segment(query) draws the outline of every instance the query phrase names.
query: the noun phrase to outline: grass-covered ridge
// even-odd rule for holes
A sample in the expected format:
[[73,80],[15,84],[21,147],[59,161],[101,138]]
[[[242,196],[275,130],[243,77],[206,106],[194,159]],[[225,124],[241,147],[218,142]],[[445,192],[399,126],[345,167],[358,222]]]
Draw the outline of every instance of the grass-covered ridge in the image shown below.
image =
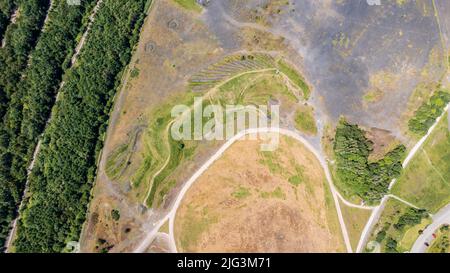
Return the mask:
[[[203,98],[203,109],[210,105],[241,105],[266,106],[272,103],[280,103],[287,109],[296,107],[302,96],[295,87],[287,83],[287,75],[277,72],[276,62],[272,56],[260,53],[244,54],[238,54],[229,56],[192,76],[189,81],[189,91],[176,94],[168,98],[160,105],[149,112],[149,127],[144,133],[142,138],[143,144],[142,159],[131,178],[132,187],[136,192],[136,197],[149,207],[156,207],[160,206],[169,192],[178,183],[176,173],[183,164],[198,153],[198,141],[193,140],[187,141],[173,141],[170,132],[173,122],[177,119],[172,117],[170,111],[174,105],[181,104],[189,106],[192,111],[194,107],[194,97],[200,94]],[[109,178],[116,181],[120,180],[119,169],[126,165],[124,146],[118,146],[114,152],[108,157],[107,172]],[[222,118],[238,119],[236,113],[230,113]],[[204,117],[203,125],[211,119]],[[188,114],[185,118],[193,118]],[[194,90],[198,92],[188,92]]]
[[30,178],[30,190],[31,196],[22,212],[15,243],[16,252],[61,252],[69,241],[77,241],[84,221],[92,185],[95,178],[96,159],[102,146],[105,131],[113,96],[118,86],[122,71],[130,59],[132,50],[138,39],[139,33],[145,14],[146,0],[125,1],[105,0],[100,7],[84,47],[79,57],[78,65],[69,71],[51,122],[44,134],[42,148]]
[[341,120],[336,130],[336,134],[334,144],[334,151],[336,159],[336,163],[337,187],[347,196],[356,196],[370,204],[378,202],[388,191],[388,186],[392,179],[398,177],[402,170],[402,160],[405,154],[406,150],[405,146],[399,145],[391,151],[386,154],[383,158],[375,162],[369,162],[369,156],[372,150],[373,143],[365,137],[365,132],[356,125],[349,124],[345,120]]
[[305,100],[308,100],[310,96],[311,92],[310,88],[306,82],[303,76],[293,67],[286,62],[280,59],[277,64],[278,64],[278,69],[289,78],[292,82],[297,87],[301,90],[302,90]]

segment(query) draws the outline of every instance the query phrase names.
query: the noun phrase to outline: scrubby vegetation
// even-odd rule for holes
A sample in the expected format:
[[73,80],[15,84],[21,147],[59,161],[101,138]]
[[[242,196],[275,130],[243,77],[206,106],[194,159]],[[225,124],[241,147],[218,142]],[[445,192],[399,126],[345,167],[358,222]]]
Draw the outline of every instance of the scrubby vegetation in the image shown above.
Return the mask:
[[405,213],[400,216],[397,223],[394,224],[394,227],[399,230],[403,229],[406,225],[413,226],[419,224],[422,220],[423,218],[427,218],[428,214],[426,210],[422,209],[408,208]]
[[416,111],[414,117],[410,120],[408,124],[411,131],[421,136],[426,134],[431,126],[435,123],[436,119],[442,114],[445,107],[450,101],[450,93],[441,90],[436,92],[433,96]]
[[310,107],[303,107],[296,112],[295,121],[296,128],[300,131],[310,135],[316,135],[318,130],[317,127],[313,112],[314,110]]
[[105,0],[101,6],[84,47],[79,57],[78,65],[68,71],[62,93],[54,111],[52,120],[43,137],[42,148],[30,178],[30,197],[26,203],[19,222],[15,246],[17,252],[60,252],[68,242],[77,240],[84,221],[91,188],[95,175],[97,157],[100,151],[113,96],[118,85],[122,71],[129,61],[132,49],[138,39],[139,31],[145,15],[146,0],[126,1]]
[[376,241],[380,246],[382,252],[387,252],[392,253],[409,251],[412,246],[424,228],[431,222],[429,215],[426,210],[413,208],[408,206],[401,202],[393,199],[390,199],[387,203],[379,221],[374,228],[371,238],[371,240]]
[[119,221],[120,219],[120,212],[118,210],[114,209],[111,211],[111,216],[114,221]]
[[349,237],[353,250],[356,250],[363,230],[372,213],[372,210],[361,209],[352,207],[346,205],[340,201],[340,205],[344,221],[347,228]]
[[369,162],[369,156],[372,150],[373,143],[365,137],[365,132],[356,125],[349,124],[345,120],[341,120],[336,130],[336,134],[334,144],[334,150],[336,158],[337,167],[336,172],[340,189],[348,196],[352,196],[356,195],[368,203],[376,203],[387,193],[389,184],[393,178],[398,177],[403,169],[401,163],[406,151],[405,146],[400,145],[389,152],[381,159],[375,162]]

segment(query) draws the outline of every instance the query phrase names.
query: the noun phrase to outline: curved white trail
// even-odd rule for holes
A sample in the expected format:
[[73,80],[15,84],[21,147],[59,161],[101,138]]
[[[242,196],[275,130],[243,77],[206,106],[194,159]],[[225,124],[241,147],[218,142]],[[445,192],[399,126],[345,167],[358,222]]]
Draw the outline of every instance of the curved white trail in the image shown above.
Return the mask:
[[[387,194],[382,200],[379,206],[375,208],[361,235],[356,252],[361,253],[370,236],[370,232],[375,224],[378,220],[380,216],[389,197]],[[429,129],[426,135],[421,138],[415,145],[408,154],[404,161],[402,165],[404,169],[407,167],[413,158],[434,130],[443,117],[447,114],[450,106],[449,102],[444,109],[443,113],[438,117],[433,125]],[[393,179],[389,186],[389,190],[391,190],[397,181],[397,179]]]
[[441,226],[445,224],[450,224],[450,205],[448,205],[442,209],[438,212],[432,217],[433,223],[426,227],[426,228],[423,232],[418,238],[414,244],[411,250],[412,253],[422,253],[426,252],[427,248],[426,243],[431,244],[433,240],[433,233]]
[[171,239],[171,249],[176,250],[174,235],[174,224],[176,212],[183,198],[189,189],[195,182],[214,162],[220,158],[227,149],[237,141],[249,134],[268,133],[277,133],[291,137],[300,142],[318,159],[325,173],[335,204],[344,241],[348,252],[352,252],[352,250],[348,234],[343,218],[339,203],[337,198],[342,198],[338,193],[333,185],[330,172],[326,163],[321,157],[319,152],[301,136],[297,133],[286,129],[266,127],[268,128],[257,128],[245,130],[239,133],[225,143],[209,160],[204,163],[184,185],[177,197],[169,213],[161,220],[155,224],[155,228],[150,231],[138,247],[133,252],[138,253],[143,252],[153,240],[160,227],[169,219],[169,231]]

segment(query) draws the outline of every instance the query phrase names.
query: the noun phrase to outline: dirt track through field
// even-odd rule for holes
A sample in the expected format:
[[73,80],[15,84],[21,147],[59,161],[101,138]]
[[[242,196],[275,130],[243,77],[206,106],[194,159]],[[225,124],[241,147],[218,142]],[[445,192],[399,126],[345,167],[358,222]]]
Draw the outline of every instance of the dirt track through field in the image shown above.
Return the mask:
[[282,135],[288,136],[302,143],[319,161],[325,172],[328,185],[330,187],[334,201],[335,206],[347,252],[352,252],[350,241],[347,232],[338,200],[338,193],[333,184],[328,167],[324,159],[320,156],[319,152],[312,147],[304,138],[297,133],[286,129],[276,128],[259,128],[255,129],[250,129],[241,132],[228,141],[203,165],[197,171],[184,185],[176,199],[172,208],[168,214],[159,221],[154,224],[154,228],[150,230],[133,252],[138,253],[144,252],[153,240],[155,235],[163,224],[169,219],[169,231],[171,238],[172,249],[177,249],[175,243],[174,236],[174,221],[177,210],[180,205],[182,200],[186,193],[192,185],[214,162],[222,156],[222,155],[231,145],[244,136],[249,134],[266,133],[278,133]]

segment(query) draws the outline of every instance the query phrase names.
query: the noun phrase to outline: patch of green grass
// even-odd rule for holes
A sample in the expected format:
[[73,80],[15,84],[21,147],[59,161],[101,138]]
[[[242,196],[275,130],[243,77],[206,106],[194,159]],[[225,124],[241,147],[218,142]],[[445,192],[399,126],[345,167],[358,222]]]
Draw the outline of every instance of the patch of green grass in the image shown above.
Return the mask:
[[417,153],[394,186],[392,192],[402,198],[412,203],[425,208],[434,213],[450,202],[450,133],[448,127],[448,120],[446,116],[440,122],[424,144],[422,150]]
[[184,8],[188,10],[191,10],[196,12],[200,12],[202,11],[202,7],[199,5],[198,5],[196,0],[172,0]]
[[295,167],[296,173],[288,178],[288,182],[292,184],[292,185],[296,187],[301,184],[301,183],[305,181],[304,174],[304,170],[302,166],[296,165]]
[[108,177],[113,180],[118,178],[118,176],[126,165],[127,164],[126,159],[126,153],[128,149],[128,146],[129,145],[125,144],[120,146],[115,150],[114,150],[108,158],[106,162],[106,166],[105,171]]
[[299,89],[303,91],[303,95],[306,101],[307,100],[308,100],[310,96],[311,92],[310,88],[303,77],[300,74],[297,70],[283,60],[279,60],[277,64],[278,64],[278,69],[289,78],[291,82],[295,84]]
[[356,208],[350,207],[339,201],[345,224],[348,231],[349,239],[353,250],[356,250],[362,232],[372,212],[371,210],[367,210]]
[[379,101],[383,96],[383,92],[380,90],[373,90],[368,92],[363,96],[363,100],[368,103],[373,103]]
[[140,186],[143,180],[144,181],[148,171],[153,164],[151,163],[153,162],[151,157],[146,157],[143,162],[140,166],[139,168],[132,178],[134,188],[135,187],[140,187]]
[[[186,150],[188,155],[193,153],[192,149],[196,148],[195,143],[194,146],[189,147],[182,141],[176,141],[170,138],[170,159],[168,163],[164,169],[155,177],[147,202],[148,206],[152,207],[154,203],[160,206],[165,196],[170,190],[174,186],[176,185],[176,181],[172,180],[166,181],[171,174],[179,165],[186,157]],[[158,195],[155,194],[158,193]]]
[[300,131],[307,134],[312,135],[316,135],[318,130],[317,127],[315,119],[314,120],[313,109],[310,107],[302,107],[302,109],[300,109],[296,112],[295,121],[296,128]]
[[279,187],[277,187],[274,191],[270,192],[261,192],[260,195],[261,197],[266,199],[270,198],[281,199],[283,200],[286,199],[286,196],[282,189]]
[[161,204],[165,197],[170,191],[170,190],[176,186],[176,180],[172,179],[171,179],[167,181],[169,182],[161,183],[160,182],[160,186],[158,190],[158,197],[155,201],[157,202],[158,206]]
[[275,152],[269,151],[261,151],[260,154],[262,158],[261,158],[259,162],[263,165],[268,167],[272,175],[273,174],[282,174],[283,172],[283,168],[281,164],[277,161],[277,154],[276,156]]
[[[132,178],[132,183],[134,188],[139,190],[140,193],[150,189],[150,198],[144,201],[148,204],[160,204],[164,197],[175,184],[168,176],[186,159],[192,156],[196,146],[190,141],[185,143],[174,141],[170,136],[169,124],[173,119],[171,115],[172,106],[177,104],[192,105],[194,94],[186,92],[170,98],[162,105],[149,114],[150,125],[145,132],[143,136],[143,143],[142,160],[137,170]],[[170,160],[165,169],[155,177],[152,185],[150,185],[151,179],[165,164],[170,155]],[[141,197],[147,195],[138,193]]]
[[211,225],[218,222],[218,217],[210,214],[206,208],[201,211],[197,211],[193,206],[188,205],[187,211],[185,216],[182,220],[183,222],[181,226],[182,229],[180,241],[182,249],[187,252],[192,251],[191,247],[197,244],[201,237],[204,232],[207,232]]
[[290,183],[295,186],[297,187],[297,186],[301,184],[303,180],[301,176],[299,175],[296,175],[292,176],[288,179],[289,183]]
[[279,100],[283,100],[296,103],[297,99],[293,92],[286,86],[281,76],[276,74],[275,71],[265,71],[267,72],[249,73],[232,79],[220,87],[220,91],[216,97],[216,99],[220,101],[222,105],[230,104],[237,105],[267,105],[269,101],[274,99]]
[[411,249],[414,243],[417,239],[419,234],[421,230],[422,232],[426,227],[427,226],[432,223],[431,219],[429,218],[425,218],[418,224],[410,228],[405,232],[403,237],[400,241],[399,244],[399,248],[402,249]]
[[235,190],[232,194],[233,197],[237,199],[244,199],[249,196],[251,195],[250,189],[240,186],[239,187],[236,191]]
[[130,73],[130,77],[133,78],[135,78],[139,76],[140,72],[141,71],[137,68],[133,68]]

